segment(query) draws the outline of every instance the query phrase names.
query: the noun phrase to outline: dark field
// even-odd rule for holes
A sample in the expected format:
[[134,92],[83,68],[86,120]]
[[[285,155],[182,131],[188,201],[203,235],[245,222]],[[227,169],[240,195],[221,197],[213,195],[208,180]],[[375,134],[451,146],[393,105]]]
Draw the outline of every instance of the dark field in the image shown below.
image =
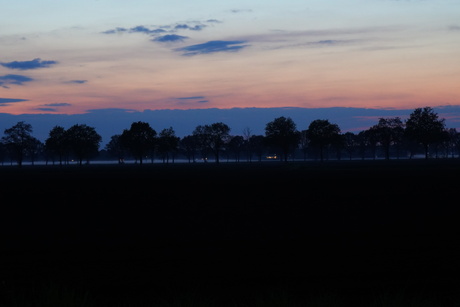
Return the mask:
[[0,167],[1,213],[0,306],[31,306],[28,302],[67,300],[67,306],[78,306],[88,292],[87,306],[458,306],[460,302],[460,278],[459,195],[460,159],[436,160],[423,160],[232,163],[113,165]]

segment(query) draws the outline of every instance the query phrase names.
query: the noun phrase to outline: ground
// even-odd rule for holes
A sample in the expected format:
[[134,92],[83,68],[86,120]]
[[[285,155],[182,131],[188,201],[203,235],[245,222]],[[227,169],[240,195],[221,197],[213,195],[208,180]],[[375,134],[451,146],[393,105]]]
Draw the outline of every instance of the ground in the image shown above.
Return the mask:
[[290,306],[310,300],[335,300],[321,306],[366,305],[389,298],[431,300],[447,305],[458,301],[460,243],[458,239],[458,179],[460,172],[460,159],[422,160],[291,162],[174,164],[54,166],[4,166],[0,168],[2,191],[1,252],[2,290],[7,304],[15,294],[30,297],[37,294],[29,289],[56,288],[90,293],[92,301],[113,306],[134,305],[138,300],[169,301],[182,298],[213,302],[217,306],[237,306],[254,299],[279,300]]

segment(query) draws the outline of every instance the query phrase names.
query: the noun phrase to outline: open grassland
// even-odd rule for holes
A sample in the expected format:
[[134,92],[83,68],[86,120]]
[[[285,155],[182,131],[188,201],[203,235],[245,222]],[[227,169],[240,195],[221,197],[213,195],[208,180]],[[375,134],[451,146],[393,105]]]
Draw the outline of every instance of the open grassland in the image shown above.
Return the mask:
[[460,256],[458,195],[459,191],[460,159],[437,160],[348,161],[236,163],[113,165],[0,167],[1,219],[0,306],[27,306],[32,301],[64,306],[432,306],[457,306],[460,298]]

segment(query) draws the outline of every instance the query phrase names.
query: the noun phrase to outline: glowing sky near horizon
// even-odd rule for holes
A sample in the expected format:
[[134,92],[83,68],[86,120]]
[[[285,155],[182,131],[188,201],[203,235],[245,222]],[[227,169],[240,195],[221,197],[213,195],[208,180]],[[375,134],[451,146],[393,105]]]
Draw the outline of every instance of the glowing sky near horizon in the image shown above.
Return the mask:
[[0,0],[0,113],[22,114],[27,113],[83,113],[88,110],[112,108],[135,110],[253,107],[319,107],[410,108],[460,104],[460,0],[270,0],[195,1],[173,0],[163,1],[149,0],[124,1],[116,0],[31,0],[9,1]]

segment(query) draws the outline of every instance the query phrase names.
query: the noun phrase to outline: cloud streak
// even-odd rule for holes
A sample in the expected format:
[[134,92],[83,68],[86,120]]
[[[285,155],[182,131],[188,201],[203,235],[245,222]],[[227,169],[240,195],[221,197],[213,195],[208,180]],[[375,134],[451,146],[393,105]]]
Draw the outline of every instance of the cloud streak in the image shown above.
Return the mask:
[[[208,26],[204,23],[200,22],[196,22],[191,24],[184,23],[169,25],[155,26],[151,27],[143,25],[139,25],[131,28],[119,27],[112,29],[107,30],[102,32],[104,34],[131,33],[140,33],[150,35],[157,35],[167,33],[174,33],[181,30],[201,31]],[[215,19],[210,19],[205,22],[208,23],[219,23],[219,21]]]
[[1,62],[0,65],[10,69],[23,70],[30,70],[42,68],[46,68],[51,67],[49,66],[59,63],[56,61],[43,61],[39,58],[36,58],[30,61],[23,61]]
[[84,84],[88,82],[88,80],[71,80],[66,83],[79,84]]
[[208,100],[207,100],[205,96],[191,96],[189,97],[181,97],[175,98],[178,100],[178,104],[184,104],[190,102],[202,104],[208,103],[210,101]]
[[59,112],[58,107],[67,107],[72,106],[72,104],[66,103],[52,103],[48,104],[45,104],[40,107],[34,109],[36,110],[46,112]]
[[205,97],[203,96],[192,96],[188,97],[180,97],[175,99],[182,100],[190,100],[205,99]]
[[175,49],[175,51],[182,52],[182,55],[187,56],[192,56],[202,54],[207,54],[221,52],[235,52],[239,51],[244,48],[250,46],[246,44],[245,45],[246,41],[227,41],[217,40],[215,41],[209,41],[205,43],[201,44],[192,45],[180,48]]
[[27,99],[23,99],[7,98],[0,98],[0,106],[6,106],[12,103],[28,101]]
[[179,42],[189,38],[187,36],[183,36],[174,34],[167,34],[169,35],[165,35],[154,38],[153,41],[160,42]]
[[191,30],[194,31],[200,31],[204,29],[207,26],[203,24],[197,24],[193,26],[191,26],[187,24],[177,24],[174,29],[178,30],[185,29]]
[[72,106],[72,104],[66,103],[52,103],[48,104],[44,104],[44,106],[49,107],[61,107]]
[[0,86],[4,88],[9,88],[9,85],[24,85],[25,82],[29,82],[34,80],[35,79],[22,75],[10,74],[6,74],[8,75],[0,76]]

